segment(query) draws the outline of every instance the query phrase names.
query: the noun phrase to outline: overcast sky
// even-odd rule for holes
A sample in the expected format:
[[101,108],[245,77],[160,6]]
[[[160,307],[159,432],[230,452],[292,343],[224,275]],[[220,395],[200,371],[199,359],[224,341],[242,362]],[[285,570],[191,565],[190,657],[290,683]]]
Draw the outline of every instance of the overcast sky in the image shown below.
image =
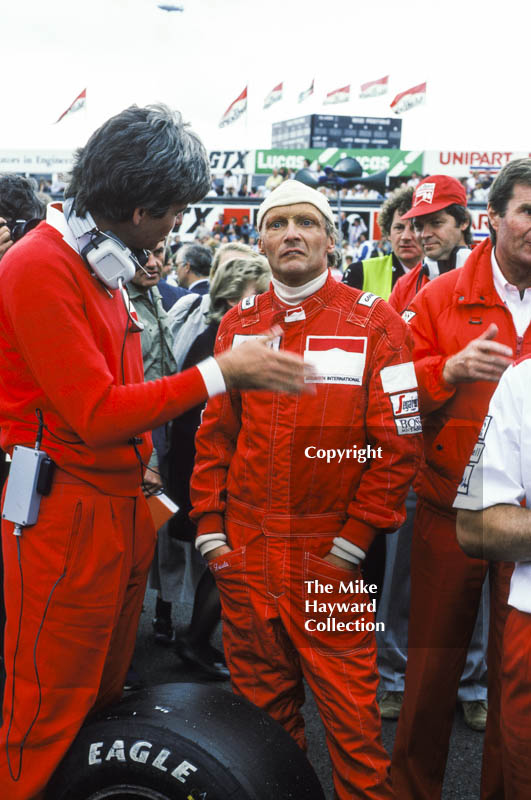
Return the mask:
[[[211,149],[271,147],[271,122],[315,112],[393,117],[389,105],[395,94],[427,80],[429,86],[426,104],[403,114],[402,148],[418,150],[531,150],[529,78],[529,5],[521,0],[448,0],[437,3],[421,0],[358,2],[351,0],[266,0],[181,0],[184,13],[159,11],[156,0],[11,0],[2,4],[0,62],[2,78],[0,148],[35,147],[67,148],[81,145],[100,123],[133,102],[140,105],[162,101],[181,111]],[[249,88],[249,112],[235,124],[219,129],[219,118],[247,84]],[[390,94],[375,99],[356,100],[359,84],[390,74]],[[352,83],[352,102],[330,106],[321,105],[327,91]],[[87,109],[52,124],[85,86],[88,98]],[[280,81],[284,81],[284,100],[263,111],[264,96]],[[308,87],[315,77],[315,95],[302,104],[296,104],[297,93]]]

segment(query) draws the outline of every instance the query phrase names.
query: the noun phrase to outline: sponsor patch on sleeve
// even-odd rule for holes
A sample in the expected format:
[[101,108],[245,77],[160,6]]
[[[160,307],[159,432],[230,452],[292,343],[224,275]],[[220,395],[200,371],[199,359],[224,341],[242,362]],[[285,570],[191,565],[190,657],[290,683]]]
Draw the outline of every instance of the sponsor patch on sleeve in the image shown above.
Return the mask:
[[307,336],[304,354],[304,362],[313,365],[316,376],[312,379],[306,379],[306,383],[328,383],[358,385],[362,385],[366,359],[367,337],[335,336]]
[[470,464],[465,467],[463,476],[460,484],[457,489],[457,494],[468,495],[469,489],[469,485],[474,466]]
[[484,441],[492,418],[490,415],[486,415],[481,428],[478,438],[479,441],[482,442]]
[[379,299],[379,296],[371,292],[364,292],[360,297],[357,304],[365,306],[370,307]]
[[389,394],[400,392],[418,387],[417,381],[413,362],[408,362],[387,367],[381,370],[380,374],[382,382],[383,391]]
[[242,310],[247,310],[251,308],[255,305],[256,301],[257,295],[250,295],[252,296],[245,297],[241,302],[241,306]]
[[[268,337],[264,334],[251,334],[247,335],[241,334],[235,334],[233,338],[232,347],[233,349],[237,347],[247,341],[256,340],[262,340]],[[281,337],[277,336],[267,344],[270,348],[275,350],[279,350]]]
[[395,423],[398,435],[418,434],[422,432],[422,428],[420,416],[416,415],[417,416],[403,418],[399,419],[395,419]]
[[412,318],[416,315],[416,312],[409,310],[405,310],[401,315],[403,320],[407,323],[409,323]]
[[393,395],[390,398],[392,404],[394,416],[402,416],[417,413],[419,412],[418,391],[411,391]]
[[478,442],[475,446],[470,457],[470,464],[475,464],[479,463],[482,454],[485,447],[485,443]]

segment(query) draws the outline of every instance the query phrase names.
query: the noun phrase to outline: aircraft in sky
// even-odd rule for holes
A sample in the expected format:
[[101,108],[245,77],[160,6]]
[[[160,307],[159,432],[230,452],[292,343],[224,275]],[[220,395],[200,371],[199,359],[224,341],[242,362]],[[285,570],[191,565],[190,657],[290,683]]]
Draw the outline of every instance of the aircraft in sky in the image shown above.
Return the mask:
[[169,12],[183,12],[184,10],[184,6],[182,5],[166,4],[158,4],[157,7],[162,10]]

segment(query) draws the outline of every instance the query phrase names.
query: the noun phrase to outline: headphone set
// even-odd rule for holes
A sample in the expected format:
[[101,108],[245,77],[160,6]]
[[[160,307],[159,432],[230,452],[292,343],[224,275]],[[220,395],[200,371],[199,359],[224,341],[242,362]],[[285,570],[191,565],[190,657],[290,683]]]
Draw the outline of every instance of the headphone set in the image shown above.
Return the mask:
[[137,269],[144,267],[150,254],[145,250],[131,250],[111,231],[103,232],[99,230],[92,216],[89,212],[83,217],[79,217],[75,212],[73,198],[69,198],[63,202],[63,212],[68,225],[77,241],[80,249],[80,254],[99,280],[109,289],[116,289],[131,281]]

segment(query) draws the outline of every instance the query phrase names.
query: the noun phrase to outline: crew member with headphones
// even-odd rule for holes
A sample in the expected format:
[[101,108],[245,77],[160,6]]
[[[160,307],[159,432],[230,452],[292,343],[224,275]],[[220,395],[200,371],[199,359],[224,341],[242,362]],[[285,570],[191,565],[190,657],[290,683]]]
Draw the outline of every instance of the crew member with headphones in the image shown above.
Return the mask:
[[0,331],[0,446],[14,455],[2,509],[2,528],[7,620],[5,634],[6,680],[0,741],[0,784],[4,798],[18,800],[39,797],[89,712],[119,698],[135,644],[136,629],[156,536],[140,486],[151,449],[150,430],[229,387],[254,387],[298,392],[305,385],[302,360],[256,341],[178,374],[144,384],[138,322],[124,289],[147,250],[167,235],[188,203],[200,200],[211,186],[208,159],[201,141],[182,122],[180,116],[163,106],[131,107],[104,123],[77,154],[65,205],[51,205],[47,219],[7,252],[1,262]]

